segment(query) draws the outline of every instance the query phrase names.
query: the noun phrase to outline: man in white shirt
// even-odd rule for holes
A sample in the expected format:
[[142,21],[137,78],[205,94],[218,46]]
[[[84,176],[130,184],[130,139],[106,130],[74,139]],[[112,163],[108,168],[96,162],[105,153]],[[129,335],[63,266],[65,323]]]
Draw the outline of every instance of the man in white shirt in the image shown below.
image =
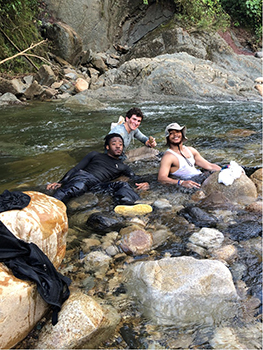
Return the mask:
[[[191,180],[192,177],[201,174],[201,171],[194,166],[196,165],[206,170],[213,171],[217,171],[221,170],[221,167],[204,159],[196,149],[192,147],[187,147],[182,144],[187,139],[186,134],[186,127],[175,123],[171,123],[165,128],[165,133],[168,149],[165,153],[162,158],[157,180],[166,184],[176,184],[188,188],[201,188],[200,184]],[[179,179],[170,178],[171,175],[178,177]]]

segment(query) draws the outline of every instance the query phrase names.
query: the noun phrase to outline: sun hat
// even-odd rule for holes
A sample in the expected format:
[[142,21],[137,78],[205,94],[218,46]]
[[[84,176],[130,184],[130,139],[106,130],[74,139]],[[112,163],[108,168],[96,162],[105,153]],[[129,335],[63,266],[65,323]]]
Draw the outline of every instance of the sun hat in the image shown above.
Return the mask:
[[181,131],[184,139],[187,140],[188,138],[186,136],[186,126],[180,126],[180,125],[176,123],[172,123],[168,125],[165,130],[165,137],[168,137],[169,135],[169,131],[172,130],[176,130]]

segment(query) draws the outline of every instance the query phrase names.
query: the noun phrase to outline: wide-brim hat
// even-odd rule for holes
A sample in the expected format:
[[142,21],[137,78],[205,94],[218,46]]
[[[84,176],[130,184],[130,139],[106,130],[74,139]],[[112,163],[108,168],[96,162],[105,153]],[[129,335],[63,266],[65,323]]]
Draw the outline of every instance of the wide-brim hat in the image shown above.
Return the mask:
[[168,137],[169,135],[169,131],[174,130],[181,131],[184,139],[187,140],[188,138],[186,136],[186,126],[181,126],[177,123],[172,123],[168,125],[165,130],[165,137]]

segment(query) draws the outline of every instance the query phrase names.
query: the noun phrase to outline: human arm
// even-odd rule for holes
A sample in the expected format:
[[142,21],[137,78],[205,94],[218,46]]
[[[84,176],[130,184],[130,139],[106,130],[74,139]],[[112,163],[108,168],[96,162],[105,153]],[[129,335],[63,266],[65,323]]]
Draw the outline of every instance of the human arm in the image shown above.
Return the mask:
[[46,188],[48,190],[54,190],[59,188],[59,186],[60,188],[62,184],[61,183],[53,182],[55,183],[48,184]]
[[174,179],[170,177],[169,177],[172,166],[175,170],[175,171],[179,169],[179,160],[173,156],[173,155],[168,152],[166,153],[165,153],[161,161],[161,162],[158,174],[158,181],[164,184],[178,185],[181,186],[188,188],[199,188],[202,186],[201,185],[191,180],[186,180]]
[[189,147],[193,155],[195,160],[195,164],[200,167],[206,170],[213,171],[217,171],[221,170],[221,167],[214,163],[211,163],[202,157],[199,152],[195,149],[191,147]]

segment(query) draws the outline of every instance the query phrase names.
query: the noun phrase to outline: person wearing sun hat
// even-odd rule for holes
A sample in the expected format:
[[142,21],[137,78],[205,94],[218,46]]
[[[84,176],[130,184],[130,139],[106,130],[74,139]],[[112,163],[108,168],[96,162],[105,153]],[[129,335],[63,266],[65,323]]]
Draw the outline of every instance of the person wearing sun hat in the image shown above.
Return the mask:
[[[191,178],[202,173],[201,171],[194,166],[196,165],[206,170],[213,171],[217,171],[221,170],[221,167],[204,159],[196,149],[192,147],[187,147],[183,145],[183,141],[187,141],[186,132],[186,126],[181,126],[175,122],[168,125],[165,129],[165,135],[168,148],[162,158],[158,174],[158,181],[167,184],[174,184],[189,188],[201,188],[200,184],[191,180]],[[177,177],[176,179],[171,177],[171,175]]]

